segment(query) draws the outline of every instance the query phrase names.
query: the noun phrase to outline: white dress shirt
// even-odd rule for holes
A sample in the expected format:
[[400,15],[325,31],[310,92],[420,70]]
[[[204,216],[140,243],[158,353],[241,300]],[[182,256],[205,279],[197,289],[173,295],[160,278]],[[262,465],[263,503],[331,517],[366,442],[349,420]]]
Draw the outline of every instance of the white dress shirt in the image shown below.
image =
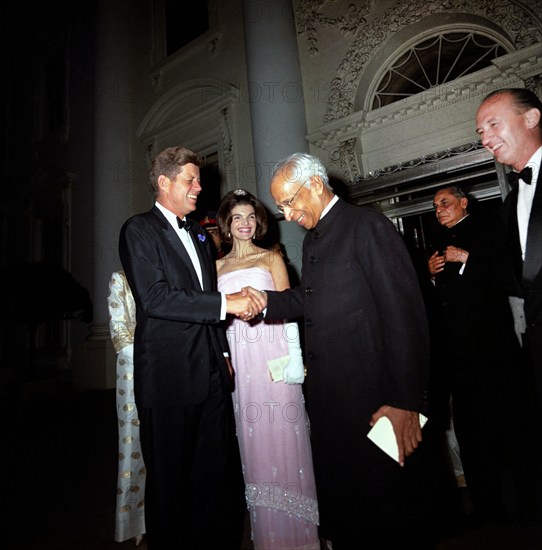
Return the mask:
[[[163,207],[160,203],[156,202],[155,205],[164,215],[179,237],[189,255],[199,280],[201,289],[203,290],[203,281],[201,265],[192,238],[187,230],[179,228],[176,214]],[[182,219],[186,222],[186,217]]]
[[[199,280],[201,289],[203,290],[203,279],[201,266],[193,240],[188,231],[184,229],[179,228],[177,221],[177,215],[167,209],[159,203],[155,202],[156,207],[162,212],[179,237],[187,252],[191,260]],[[226,298],[224,293],[221,293],[221,306],[220,319],[223,320],[226,318]],[[186,217],[182,219],[186,221]]]
[[542,158],[542,147],[540,147],[526,164],[532,171],[532,177],[531,184],[527,184],[521,179],[519,179],[517,206],[517,214],[519,234],[522,256],[525,261],[525,255],[527,239],[527,234],[530,215],[540,169],[540,165]]

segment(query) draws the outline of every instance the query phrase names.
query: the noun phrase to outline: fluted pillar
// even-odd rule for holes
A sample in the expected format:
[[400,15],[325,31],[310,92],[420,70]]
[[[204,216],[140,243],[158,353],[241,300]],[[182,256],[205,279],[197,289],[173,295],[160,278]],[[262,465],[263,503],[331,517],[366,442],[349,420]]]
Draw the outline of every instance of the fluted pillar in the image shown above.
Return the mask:
[[[297,42],[292,0],[243,0],[243,10],[247,67],[252,133],[257,182],[258,197],[275,213],[276,207],[269,190],[272,168],[277,161],[293,152],[308,152],[308,144],[305,137],[307,132],[302,80]],[[281,240],[285,247],[288,257],[299,273],[301,265],[301,244],[305,231],[292,223],[280,222]]]

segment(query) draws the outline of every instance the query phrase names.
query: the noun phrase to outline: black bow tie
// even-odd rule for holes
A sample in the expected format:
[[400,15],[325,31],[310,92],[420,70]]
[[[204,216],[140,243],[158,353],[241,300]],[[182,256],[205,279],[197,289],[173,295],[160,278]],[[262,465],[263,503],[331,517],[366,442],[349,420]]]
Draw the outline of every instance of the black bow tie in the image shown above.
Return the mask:
[[187,219],[186,221],[181,219],[178,216],[177,218],[177,222],[180,229],[184,229],[183,228],[187,231],[191,231],[190,230],[192,226],[192,221]]
[[508,181],[512,187],[517,187],[519,179],[521,179],[527,184],[531,185],[532,175],[532,167],[527,166],[520,172],[510,172],[508,175]]

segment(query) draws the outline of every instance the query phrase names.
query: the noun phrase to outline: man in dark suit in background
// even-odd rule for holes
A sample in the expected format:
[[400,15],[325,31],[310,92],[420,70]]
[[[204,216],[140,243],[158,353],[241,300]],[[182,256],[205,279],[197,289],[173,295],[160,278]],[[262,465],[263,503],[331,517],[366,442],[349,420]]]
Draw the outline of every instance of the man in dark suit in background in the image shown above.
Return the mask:
[[[239,294],[221,295],[216,289],[216,277],[210,240],[199,224],[186,220],[186,215],[194,211],[201,188],[200,180],[200,156],[182,147],[171,147],[159,153],[153,161],[150,178],[156,201],[152,210],[129,218],[121,229],[119,247],[121,261],[136,302],[136,326],[134,346],[134,380],[136,405],[139,412],[142,450],[147,472],[145,502],[147,545],[150,550],[170,550],[174,548],[238,548],[241,541],[243,505],[242,477],[234,428],[231,396],[232,374],[226,338],[220,323],[228,312],[250,320],[258,311],[249,297]],[[227,514],[238,509],[241,516]],[[233,531],[232,540],[224,538]]]
[[[507,246],[502,259],[508,263],[510,277],[510,295],[524,351],[525,361],[525,399],[527,404],[532,397],[532,412],[531,425],[539,427],[542,420],[542,176],[540,168],[542,157],[542,102],[532,91],[520,88],[508,88],[494,91],[485,97],[477,111],[476,127],[483,145],[499,162],[512,168],[509,177],[511,189],[503,205],[503,218],[506,229]],[[534,451],[537,462],[535,472],[540,491],[541,469],[539,465],[541,447],[538,441],[538,446]],[[539,439],[540,429],[536,428],[533,437]],[[541,506],[539,496],[539,521],[542,521]]]
[[[297,153],[278,163],[271,181],[271,193],[286,221],[295,222],[309,231],[304,240],[301,285],[282,292],[259,292],[265,289],[250,289],[250,293],[264,295],[265,317],[271,319],[304,317],[306,378],[305,387],[311,426],[311,436],[322,536],[333,543],[333,550],[359,548],[388,548],[413,545],[417,548],[426,548],[426,536],[432,525],[426,475],[430,475],[431,468],[426,461],[418,413],[426,413],[429,342],[426,315],[418,279],[403,241],[391,221],[382,214],[368,208],[350,205],[333,193],[324,165],[312,155]],[[366,437],[372,425],[383,415],[391,421],[399,449],[399,465]]]
[[[435,307],[431,322],[433,333],[433,370],[445,390],[446,397],[451,394],[454,426],[472,508],[469,514],[469,523],[475,525],[507,520],[519,513],[518,502],[519,498],[517,456],[524,441],[519,436],[517,423],[523,408],[523,399],[518,390],[518,366],[520,348],[516,337],[508,299],[500,278],[503,245],[502,230],[498,217],[491,218],[469,213],[469,198],[459,186],[447,186],[436,191],[433,200],[436,218],[441,227],[432,248],[436,251],[427,259],[428,270],[434,283]],[[505,442],[496,453],[495,442],[500,440],[506,434]]]

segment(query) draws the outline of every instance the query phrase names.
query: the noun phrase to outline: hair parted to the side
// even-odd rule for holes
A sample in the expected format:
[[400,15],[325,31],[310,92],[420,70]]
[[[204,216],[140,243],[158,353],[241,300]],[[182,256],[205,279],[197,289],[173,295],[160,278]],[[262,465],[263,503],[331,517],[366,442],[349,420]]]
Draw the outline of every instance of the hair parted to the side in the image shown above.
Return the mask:
[[316,176],[320,177],[323,182],[325,187],[332,191],[327,172],[325,167],[319,158],[306,153],[301,153],[297,152],[277,162],[274,168],[271,180],[275,179],[279,175],[284,181],[299,182],[303,182],[304,186],[309,187],[311,178]]
[[175,146],[167,148],[156,155],[152,162],[150,173],[150,184],[155,197],[158,192],[158,179],[160,175],[164,175],[173,180],[180,172],[185,164],[193,164],[199,167],[202,163],[202,159],[198,154],[191,150],[180,146]]
[[231,236],[230,229],[232,218],[232,210],[238,205],[251,205],[254,209],[257,224],[254,238],[259,241],[266,235],[268,226],[266,209],[262,202],[257,199],[254,195],[243,189],[237,189],[227,193],[222,199],[217,214],[217,219],[220,236],[222,242],[228,245],[232,244],[233,240]]
[[459,186],[457,185],[448,185],[439,188],[435,191],[434,196],[438,193],[443,191],[447,191],[452,195],[458,199],[466,198],[468,199],[467,193]]
[[[491,92],[483,99],[482,103],[495,99],[504,94],[512,96],[513,103],[517,114],[521,114],[533,108],[538,109],[542,115],[542,102],[535,93],[528,89],[524,88],[501,88]],[[542,131],[542,117],[541,115],[538,125]]]

